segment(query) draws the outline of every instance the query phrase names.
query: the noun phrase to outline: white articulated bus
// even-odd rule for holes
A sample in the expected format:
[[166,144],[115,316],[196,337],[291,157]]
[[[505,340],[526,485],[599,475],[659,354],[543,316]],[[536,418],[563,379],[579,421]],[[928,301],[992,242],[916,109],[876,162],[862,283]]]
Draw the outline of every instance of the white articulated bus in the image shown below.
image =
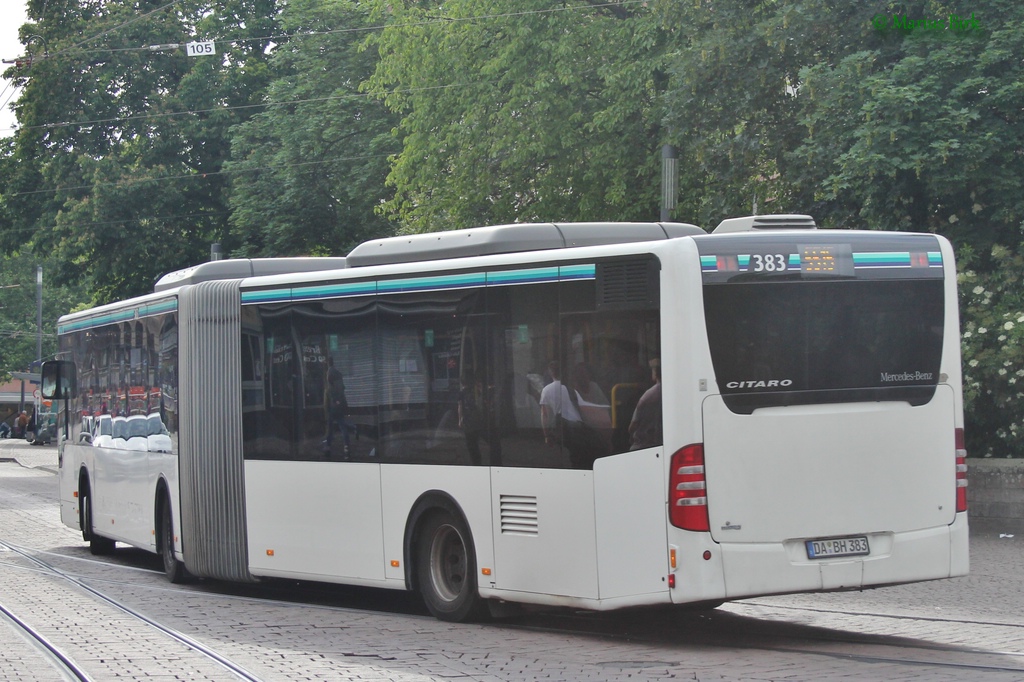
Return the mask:
[[162,278],[150,295],[65,316],[58,321],[62,359],[46,365],[43,392],[58,397],[64,415],[59,475],[61,516],[101,554],[121,541],[160,554],[172,582],[193,576],[243,581],[277,577],[420,591],[433,615],[450,621],[476,617],[493,600],[605,610],[650,604],[709,604],[756,595],[853,589],[965,575],[969,567],[956,276],[951,245],[936,234],[819,230],[808,216],[760,216],[727,220],[712,233],[677,223],[517,224],[365,242],[345,258],[215,261]]

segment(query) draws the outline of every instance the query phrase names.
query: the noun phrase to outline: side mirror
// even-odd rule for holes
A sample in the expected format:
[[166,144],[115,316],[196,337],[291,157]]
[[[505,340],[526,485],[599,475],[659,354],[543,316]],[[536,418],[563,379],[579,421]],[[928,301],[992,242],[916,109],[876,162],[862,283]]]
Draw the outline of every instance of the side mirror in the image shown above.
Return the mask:
[[43,362],[41,373],[41,393],[43,398],[49,400],[60,400],[72,398],[76,391],[76,372],[74,362],[54,360]]

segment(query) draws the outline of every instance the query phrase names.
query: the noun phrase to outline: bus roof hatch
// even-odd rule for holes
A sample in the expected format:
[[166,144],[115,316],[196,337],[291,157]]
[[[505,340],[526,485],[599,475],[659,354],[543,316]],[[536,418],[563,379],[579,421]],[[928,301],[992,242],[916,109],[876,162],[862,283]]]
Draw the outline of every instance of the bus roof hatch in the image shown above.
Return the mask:
[[771,215],[747,216],[723,220],[714,230],[713,234],[761,230],[816,229],[817,226],[813,217],[808,215],[792,214]]

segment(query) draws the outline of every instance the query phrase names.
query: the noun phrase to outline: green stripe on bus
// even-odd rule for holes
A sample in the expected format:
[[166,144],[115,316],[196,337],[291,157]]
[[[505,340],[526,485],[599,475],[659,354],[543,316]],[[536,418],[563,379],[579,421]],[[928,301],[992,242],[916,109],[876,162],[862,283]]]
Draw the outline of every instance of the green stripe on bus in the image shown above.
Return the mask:
[[559,266],[559,275],[560,279],[564,279],[568,278],[573,279],[592,278],[596,277],[596,266],[593,264],[577,264],[579,265]]
[[551,281],[557,281],[559,274],[559,268],[557,267],[551,267],[511,270],[506,270],[487,273],[487,284],[526,283],[533,283]]

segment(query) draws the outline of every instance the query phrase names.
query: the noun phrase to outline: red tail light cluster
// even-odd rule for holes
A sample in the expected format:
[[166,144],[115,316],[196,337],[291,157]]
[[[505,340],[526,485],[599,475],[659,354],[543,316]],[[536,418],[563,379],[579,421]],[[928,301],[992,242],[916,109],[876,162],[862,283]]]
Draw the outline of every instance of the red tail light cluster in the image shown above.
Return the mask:
[[967,463],[966,465],[967,452],[965,448],[964,431],[961,427],[955,430],[955,441],[956,489],[956,512],[967,512]]
[[671,461],[669,500],[669,514],[672,525],[685,530],[698,531],[709,531],[709,526],[703,444],[690,444],[673,454]]

